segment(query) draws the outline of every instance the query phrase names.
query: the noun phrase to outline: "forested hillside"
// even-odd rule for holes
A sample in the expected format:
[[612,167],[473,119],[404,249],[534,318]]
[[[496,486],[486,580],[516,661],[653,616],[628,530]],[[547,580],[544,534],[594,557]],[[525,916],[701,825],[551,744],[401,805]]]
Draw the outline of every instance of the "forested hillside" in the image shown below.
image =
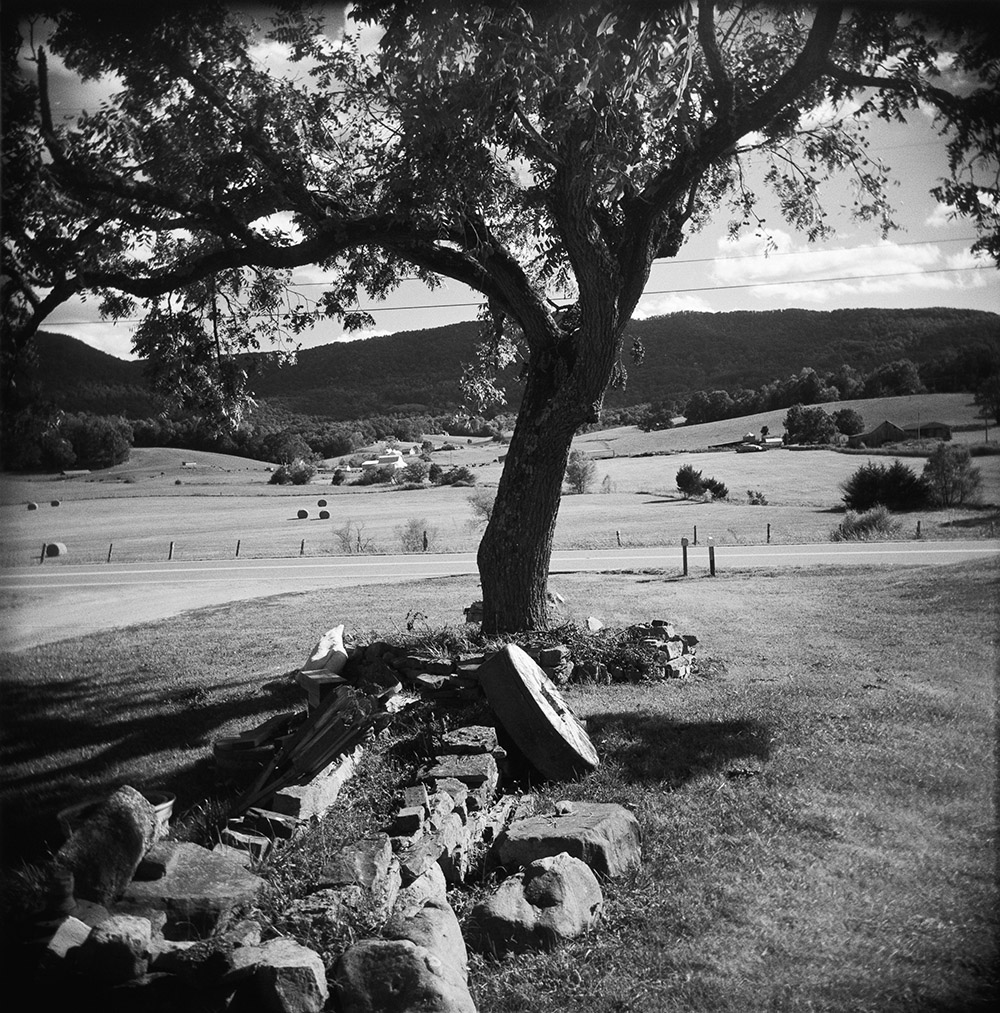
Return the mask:
[[[865,373],[880,364],[906,357],[918,363],[947,358],[951,350],[973,344],[1000,348],[1000,314],[942,308],[910,310],[785,311],[675,314],[630,323],[626,347],[637,338],[646,350],[641,365],[626,359],[628,381],[625,389],[608,392],[609,407],[684,399],[696,390],[753,388],[809,366],[821,372],[846,364]],[[259,397],[285,411],[334,420],[354,419],[379,414],[420,414],[453,411],[462,405],[457,383],[463,363],[472,360],[479,325],[471,322],[427,330],[406,332],[302,350],[295,366],[263,366],[252,384]],[[39,396],[69,411],[119,412],[134,418],[150,416],[155,409],[143,387],[141,363],[123,362],[62,335],[40,333],[32,376],[37,381]],[[971,389],[980,378],[955,376],[947,389]],[[507,379],[512,405],[517,401],[514,368]]]

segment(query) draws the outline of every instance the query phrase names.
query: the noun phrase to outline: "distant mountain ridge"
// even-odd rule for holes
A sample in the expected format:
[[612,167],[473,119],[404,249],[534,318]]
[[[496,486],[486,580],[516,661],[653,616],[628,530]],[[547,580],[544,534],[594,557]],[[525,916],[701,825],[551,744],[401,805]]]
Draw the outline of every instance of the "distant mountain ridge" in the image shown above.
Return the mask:
[[[919,363],[961,346],[980,343],[1000,348],[1000,313],[946,308],[907,310],[799,310],[717,313],[685,312],[631,322],[626,332],[625,351],[637,339],[646,350],[642,364],[633,364],[626,353],[627,386],[608,393],[608,405],[621,406],[685,397],[694,391],[758,386],[810,366],[821,372],[847,364],[863,372],[902,357]],[[302,349],[294,366],[264,365],[251,382],[258,397],[271,405],[299,414],[339,421],[381,414],[443,413],[462,406],[458,383],[463,364],[472,361],[480,327],[476,322],[447,326]],[[155,414],[160,406],[145,385],[142,362],[120,360],[65,335],[40,332],[36,345],[36,365],[30,370],[42,397],[67,410],[87,410],[139,418]],[[518,399],[513,367],[504,381],[513,404]]]

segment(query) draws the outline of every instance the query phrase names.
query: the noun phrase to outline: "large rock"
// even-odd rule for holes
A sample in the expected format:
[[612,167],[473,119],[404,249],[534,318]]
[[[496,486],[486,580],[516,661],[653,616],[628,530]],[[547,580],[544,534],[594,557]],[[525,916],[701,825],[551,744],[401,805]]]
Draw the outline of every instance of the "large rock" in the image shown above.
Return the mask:
[[164,933],[168,938],[186,938],[203,937],[225,927],[236,913],[253,904],[264,886],[264,881],[238,864],[193,843],[173,843],[165,846],[170,852],[166,863],[167,873],[156,881],[131,883],[121,898],[119,908],[132,911],[159,910],[166,912],[167,921]]
[[554,814],[539,815],[513,822],[499,837],[491,853],[498,863],[509,870],[529,864],[535,860],[564,852],[583,861],[598,874],[612,878],[622,876],[638,869],[641,863],[641,832],[635,816],[628,810],[617,804],[576,802],[562,805],[561,811]]
[[489,898],[475,907],[471,916],[470,943],[481,951],[498,954],[514,951],[550,948],[561,941],[575,938],[591,929],[599,919],[603,904],[603,895],[596,876],[586,864],[566,853],[532,862],[522,873],[506,879]]
[[89,935],[79,952],[79,968],[86,976],[111,985],[120,984],[146,974],[148,965],[147,957],[151,940],[151,925],[148,919],[138,916],[114,914],[99,924]]
[[157,831],[157,819],[154,806],[137,790],[129,786],[122,786],[108,799],[96,806],[60,849],[55,859],[57,865],[73,873],[75,896],[106,905],[121,895],[131,881],[140,862],[155,840]]
[[329,989],[322,959],[316,952],[291,939],[277,938],[256,947],[245,947],[238,951],[242,963],[255,965],[254,974],[239,986],[234,1002],[238,1008],[261,1010],[270,1013],[317,1013],[324,1007],[329,996]]
[[338,964],[336,981],[342,1013],[463,1013],[477,1013],[466,983],[456,970],[423,947],[408,940],[382,940],[368,939],[355,944],[343,954]]
[[453,969],[463,980],[467,980],[468,968],[468,954],[460,926],[454,911],[446,900],[431,898],[418,905],[397,906],[396,910],[383,929],[383,937],[392,940],[408,940],[425,949]]

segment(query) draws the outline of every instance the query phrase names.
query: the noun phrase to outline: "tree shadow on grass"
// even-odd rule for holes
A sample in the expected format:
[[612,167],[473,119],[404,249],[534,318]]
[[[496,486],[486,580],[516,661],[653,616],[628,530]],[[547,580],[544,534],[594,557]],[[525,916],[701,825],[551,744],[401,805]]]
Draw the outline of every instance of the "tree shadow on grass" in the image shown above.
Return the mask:
[[64,678],[59,671],[25,680],[11,679],[3,685],[3,744],[0,750],[3,780],[0,804],[0,857],[5,865],[43,853],[60,840],[55,815],[62,806],[107,794],[126,782],[139,789],[157,787],[175,792],[179,804],[190,804],[212,790],[214,775],[209,746],[225,727],[253,726],[279,711],[300,709],[302,692],[288,675],[262,682],[255,675],[203,686],[160,685],[164,673],[153,670]]
[[662,715],[631,712],[594,714],[587,718],[587,729],[601,757],[620,764],[624,778],[632,782],[654,782],[679,787],[696,776],[708,773],[720,773],[734,778],[758,772],[759,766],[770,758],[773,733],[767,725],[752,719],[692,722],[676,721]]

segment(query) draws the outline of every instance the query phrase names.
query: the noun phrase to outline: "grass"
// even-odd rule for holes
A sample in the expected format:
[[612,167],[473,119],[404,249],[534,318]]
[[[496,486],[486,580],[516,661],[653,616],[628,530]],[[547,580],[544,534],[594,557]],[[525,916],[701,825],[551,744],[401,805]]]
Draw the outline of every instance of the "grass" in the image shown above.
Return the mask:
[[[139,449],[125,468],[134,482],[72,480],[60,482],[6,476],[2,486],[0,565],[34,565],[43,542],[62,541],[70,554],[52,565],[98,564],[106,560],[113,542],[113,562],[166,561],[172,541],[175,559],[233,559],[238,539],[242,559],[298,556],[305,540],[305,555],[331,555],[342,551],[336,532],[349,522],[363,525],[363,535],[377,552],[398,552],[402,548],[399,529],[413,518],[424,518],[436,532],[435,548],[440,551],[475,551],[484,528],[468,501],[475,490],[448,487],[408,490],[380,487],[270,487],[262,464],[232,471],[228,457],[212,470],[213,454],[200,454],[198,475],[183,474],[181,488],[172,484],[193,452]],[[773,543],[825,542],[833,525],[828,512],[841,506],[840,484],[862,463],[858,457],[822,450],[804,454],[775,449],[762,454],[689,453],[682,460],[726,483],[732,501],[704,503],[681,499],[675,487],[677,457],[618,458],[598,461],[594,493],[563,497],[555,535],[556,548],[615,547],[620,532],[623,544],[634,546],[676,544],[697,525],[701,537],[713,536],[718,543],[764,543],[769,523]],[[974,522],[990,515],[974,508],[918,512],[905,516],[904,534],[913,534],[919,519],[925,538],[990,536]],[[975,459],[983,477],[982,501],[1000,504],[1000,456]],[[475,469],[481,488],[492,490],[500,475],[500,464],[483,464]],[[747,505],[746,489],[761,489],[768,501],[767,507]],[[318,520],[320,498],[328,500],[329,521]],[[295,519],[299,508],[310,511],[308,520]],[[25,510],[27,499],[39,503],[38,511]],[[600,493],[605,475],[613,492]]]
[[[596,615],[611,625],[664,617],[701,638],[702,674],[686,683],[572,686],[565,695],[577,714],[586,718],[603,765],[582,783],[541,786],[542,799],[581,798],[623,802],[636,812],[644,833],[644,866],[634,878],[607,884],[604,920],[596,932],[553,953],[470,961],[477,1007],[492,1013],[660,1011],[946,1011],[984,1009],[996,996],[996,789],[993,682],[998,649],[998,572],[994,564],[935,567],[766,571],[680,581],[652,573],[560,576],[566,620]],[[290,703],[290,676],[322,629],[343,620],[355,634],[399,632],[408,612],[419,607],[431,629],[450,624],[475,592],[475,580],[458,578],[401,586],[387,602],[378,589],[298,594],[190,613],[166,622],[2,658],[5,734],[2,754],[4,827],[25,832],[49,819],[63,799],[124,780],[175,790],[182,822],[202,805],[212,738],[253,725]],[[389,809],[393,781],[411,770],[422,740],[412,727],[374,753],[321,835],[265,870],[277,901],[293,893],[328,849],[351,834],[374,828]],[[451,895],[462,918],[488,883]],[[463,720],[463,713],[442,710],[421,719],[437,728]],[[330,960],[343,939],[317,940]]]

